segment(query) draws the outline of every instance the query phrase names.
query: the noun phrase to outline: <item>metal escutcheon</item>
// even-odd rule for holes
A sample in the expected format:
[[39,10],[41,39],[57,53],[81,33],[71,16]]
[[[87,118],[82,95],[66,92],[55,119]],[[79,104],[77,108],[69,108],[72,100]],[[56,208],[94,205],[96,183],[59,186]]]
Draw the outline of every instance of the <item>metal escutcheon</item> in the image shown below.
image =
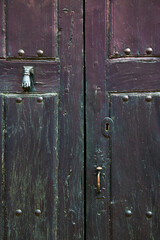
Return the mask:
[[113,129],[113,120],[111,118],[107,117],[105,117],[102,122],[101,124],[101,128],[102,134],[106,137],[110,137],[112,133]]

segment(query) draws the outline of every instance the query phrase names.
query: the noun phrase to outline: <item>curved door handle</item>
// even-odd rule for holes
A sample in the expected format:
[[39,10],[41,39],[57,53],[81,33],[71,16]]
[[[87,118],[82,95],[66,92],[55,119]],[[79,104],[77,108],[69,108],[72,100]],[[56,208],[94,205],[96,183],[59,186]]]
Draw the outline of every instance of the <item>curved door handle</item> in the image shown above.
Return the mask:
[[100,174],[101,176],[102,167],[98,167],[96,168],[97,172],[97,188],[98,194],[101,190],[101,181]]

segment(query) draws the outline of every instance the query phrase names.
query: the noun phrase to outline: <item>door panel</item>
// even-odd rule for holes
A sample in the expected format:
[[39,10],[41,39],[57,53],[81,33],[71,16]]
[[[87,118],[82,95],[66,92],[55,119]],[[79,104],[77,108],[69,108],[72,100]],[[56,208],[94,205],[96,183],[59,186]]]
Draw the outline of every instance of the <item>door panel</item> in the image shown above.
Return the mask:
[[37,50],[43,50],[43,56],[48,57],[56,57],[56,51],[57,45],[56,47],[57,23],[57,0],[41,0],[43,1],[35,0],[29,1],[23,0],[19,0],[13,1],[7,0],[7,56],[12,57],[18,57],[18,50],[23,49],[25,53],[24,56],[37,56]]
[[139,91],[153,91],[160,90],[160,83],[159,79],[160,73],[160,59],[155,57],[135,58],[131,57],[133,58],[125,58],[108,60],[107,63],[107,90],[110,92],[114,92]]
[[44,62],[34,61],[23,61],[25,60],[17,61],[19,60],[10,61],[0,60],[0,86],[1,92],[9,92],[7,91],[14,93],[23,93],[22,85],[22,81],[24,74],[24,66],[33,66],[34,70],[33,82],[34,86],[34,91],[37,92],[47,93],[48,92],[58,92],[60,87],[60,63],[55,61]]
[[111,235],[113,240],[130,239],[138,240],[143,239],[149,240],[154,239],[158,239],[160,234],[159,221],[160,223],[160,212],[159,205],[160,193],[159,189],[160,185],[160,168],[159,159],[160,153],[159,149],[160,141],[160,93],[132,93],[134,94],[128,93],[128,95],[124,94],[111,94],[111,117],[114,122],[114,128],[111,140],[111,153],[112,157],[111,166],[111,182],[112,186],[111,195],[111,199],[112,209],[111,207],[112,230]]
[[[58,189],[57,168],[58,164],[57,153],[57,139],[58,135],[57,108],[58,101],[57,94],[36,95],[25,96],[27,95],[5,95],[4,100],[4,123],[5,127],[4,150],[5,182],[5,198],[6,204],[5,209],[5,235],[7,239],[56,239],[57,219],[57,205]],[[19,208],[23,214],[16,212]],[[41,211],[40,216],[38,210],[35,215],[37,209]]]
[[113,55],[116,50],[120,55],[124,55],[124,49],[129,47],[133,55],[146,55],[146,48],[151,47],[153,48],[153,54],[160,56],[160,44],[159,46],[160,37],[159,33],[160,29],[159,17],[160,13],[160,7],[159,0],[142,0],[138,1],[134,0],[129,1],[127,0],[114,0],[110,1],[111,7],[111,43],[110,47],[111,55]]

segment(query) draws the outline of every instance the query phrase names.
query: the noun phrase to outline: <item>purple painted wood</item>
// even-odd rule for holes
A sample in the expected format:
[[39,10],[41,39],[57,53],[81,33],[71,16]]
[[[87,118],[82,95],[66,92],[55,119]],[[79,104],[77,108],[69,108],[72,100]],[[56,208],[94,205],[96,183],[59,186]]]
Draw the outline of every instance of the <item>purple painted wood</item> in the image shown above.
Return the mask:
[[4,114],[3,107],[3,101],[1,95],[0,97],[0,127],[1,131],[0,132],[0,163],[0,194],[0,238],[3,239],[4,225],[4,203],[3,199],[5,186],[4,185],[4,157],[3,153],[4,141],[4,119],[3,112]]
[[[111,177],[112,187],[112,212],[111,216],[112,226],[112,240],[144,239],[148,240],[153,239],[158,239],[160,235],[160,230],[159,226],[160,220],[160,210],[159,205],[160,193],[159,189],[160,177],[160,163],[159,161],[160,151],[159,147],[160,143],[160,93],[128,93],[129,98],[128,101],[123,101],[123,97],[127,94],[111,94],[111,116],[114,121],[114,128],[111,141],[112,141],[112,173]],[[130,212],[126,212],[129,209],[132,213],[130,217]],[[151,211],[153,215],[149,214],[146,213]]]
[[83,139],[84,129],[83,90],[83,54],[82,56],[83,48],[83,1],[79,0],[59,0],[59,49],[61,70],[60,79],[61,79],[59,111],[59,178],[58,185],[59,189],[58,222],[58,240],[80,240],[84,239],[84,204],[83,200],[84,192],[83,168],[84,160],[84,137]]
[[[58,176],[57,171],[58,163],[57,154],[58,120],[57,110],[58,108],[58,101],[57,94],[25,95],[5,95],[4,100],[4,109],[5,113],[4,117],[5,123],[5,146],[4,150],[5,168],[5,235],[4,239],[33,239],[37,240],[42,239],[47,239],[52,240],[57,238],[57,218]],[[16,212],[19,208],[22,212],[22,216],[17,216]],[[41,212],[40,216],[36,216],[35,212],[38,208]],[[39,102],[37,101],[39,97],[43,97],[43,101]],[[22,102],[20,102],[20,98],[22,98]]]
[[25,53],[24,57],[33,56],[37,56],[37,50],[43,50],[44,56],[51,57],[56,57],[57,53],[57,45],[56,41],[57,29],[56,30],[57,22],[57,0],[41,0],[43,1],[35,0],[30,1],[24,0],[19,0],[13,1],[7,0],[7,56],[12,57],[18,57],[18,49],[23,49]]
[[[109,220],[110,216],[109,212],[110,188],[110,167],[109,144],[109,140],[102,135],[101,130],[101,122],[105,116],[108,116],[109,112],[109,104],[106,96],[105,87],[105,59],[107,50],[106,47],[106,28],[107,12],[109,9],[106,1],[87,0],[85,7],[86,11],[85,16],[85,27],[86,31],[85,35],[86,63],[86,142],[87,140],[86,149],[86,214],[86,239],[91,240],[95,239],[100,240],[104,240],[109,239]],[[97,174],[96,167],[102,167],[101,180],[101,192],[97,194]]]
[[149,58],[124,58],[108,60],[107,63],[107,90],[111,92],[116,92],[121,91],[119,92],[132,91],[159,91],[160,89],[160,80],[159,82],[160,74],[160,62],[159,58],[153,58],[149,57]]
[[5,23],[6,25],[5,19],[6,21],[5,16],[5,0],[1,0],[0,3],[0,57],[5,57],[6,53],[6,48],[5,39],[6,27]]
[[59,70],[60,72],[60,66],[59,62],[52,62],[26,61],[9,61],[1,60],[0,63],[0,86],[1,92],[10,92],[23,93],[22,84],[22,80],[24,71],[23,66],[33,66],[34,68],[34,73],[35,91],[37,92],[41,92],[45,93],[50,92],[57,92],[59,91],[60,79],[60,75]]
[[136,54],[145,55],[146,47],[153,47],[153,55],[160,55],[160,33],[159,35],[160,29],[160,24],[159,20],[160,10],[160,0],[142,0],[138,1],[134,0],[129,1],[127,0],[112,0],[111,3],[111,34],[110,32],[111,37],[110,50],[112,56],[116,50],[120,54],[124,55],[124,49],[128,47],[130,48],[133,55],[138,55]]

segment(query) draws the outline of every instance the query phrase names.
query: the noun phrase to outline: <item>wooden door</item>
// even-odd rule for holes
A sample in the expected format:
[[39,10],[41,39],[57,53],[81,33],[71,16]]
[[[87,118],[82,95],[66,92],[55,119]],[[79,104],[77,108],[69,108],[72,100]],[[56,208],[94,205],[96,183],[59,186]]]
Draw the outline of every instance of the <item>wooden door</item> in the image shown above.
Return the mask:
[[86,200],[87,204],[86,213],[86,239],[113,240],[138,240],[145,239],[149,240],[158,239],[160,235],[160,222],[159,218],[160,214],[159,202],[160,194],[159,188],[160,178],[160,163],[159,159],[160,153],[159,147],[160,135],[160,110],[159,106],[160,100],[160,83],[159,79],[160,73],[160,62],[159,58],[160,54],[160,2],[157,0],[146,1],[126,0],[112,0],[104,1],[86,0],[86,13],[85,17],[86,23],[86,101],[87,147],[86,180],[87,184],[86,189]]
[[[83,44],[82,28],[83,20],[82,1],[77,1],[37,0],[29,1],[25,0],[7,1],[1,0],[0,5],[0,102],[0,156],[0,239],[32,239],[43,240],[83,239],[83,211],[84,207],[83,198],[83,100],[83,58],[82,54]],[[24,85],[31,83],[31,87]]]

